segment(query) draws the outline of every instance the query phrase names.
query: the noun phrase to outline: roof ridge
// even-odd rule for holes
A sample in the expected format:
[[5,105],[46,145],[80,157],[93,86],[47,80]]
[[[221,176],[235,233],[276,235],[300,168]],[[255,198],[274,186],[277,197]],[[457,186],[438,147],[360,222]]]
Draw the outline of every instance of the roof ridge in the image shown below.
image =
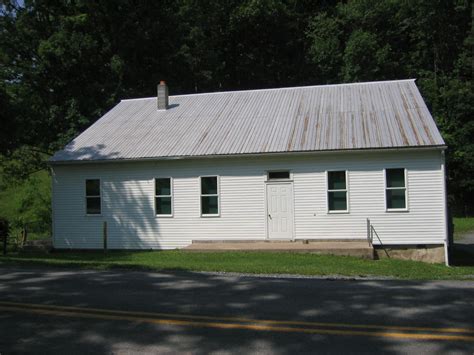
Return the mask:
[[[409,82],[413,82],[417,79],[414,78],[410,79],[387,80],[379,81],[360,82],[348,83],[333,84],[311,85],[306,86],[286,87],[275,88],[259,89],[239,90],[229,91],[223,91],[200,93],[189,94],[175,95],[170,95],[169,98],[178,97],[193,96],[212,95],[247,92],[275,91],[284,90],[290,90],[310,88],[326,87],[343,86],[355,86],[362,85],[383,84],[394,83]],[[147,100],[156,99],[156,95],[152,97],[137,98],[125,99],[120,100],[122,101],[130,101]]]

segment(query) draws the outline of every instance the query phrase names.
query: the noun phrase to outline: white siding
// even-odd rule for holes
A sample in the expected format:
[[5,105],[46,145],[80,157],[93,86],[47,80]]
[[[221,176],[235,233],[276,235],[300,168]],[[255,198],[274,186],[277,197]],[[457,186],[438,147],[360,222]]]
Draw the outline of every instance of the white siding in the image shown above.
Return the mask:
[[[86,164],[55,166],[53,177],[54,242],[56,248],[102,248],[102,222],[107,220],[109,228],[109,248],[169,249],[186,246],[194,239],[266,239],[265,184],[267,170],[291,169],[294,184],[295,239],[366,238],[366,217],[370,218],[384,244],[442,244],[445,238],[442,158],[440,150],[429,151],[332,153],[279,157],[237,158]],[[383,168],[402,167],[407,169],[409,212],[386,212]],[[327,214],[326,170],[348,170],[349,202],[349,214]],[[199,202],[200,194],[199,175],[220,175],[220,217],[200,217]],[[154,217],[154,177],[173,177],[174,217]],[[85,216],[84,182],[85,178],[100,178],[102,185],[102,216]]]

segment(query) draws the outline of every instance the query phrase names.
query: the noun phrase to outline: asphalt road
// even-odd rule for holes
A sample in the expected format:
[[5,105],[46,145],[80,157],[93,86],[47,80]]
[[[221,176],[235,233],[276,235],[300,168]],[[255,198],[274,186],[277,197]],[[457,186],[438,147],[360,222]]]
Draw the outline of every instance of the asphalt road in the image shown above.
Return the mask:
[[474,282],[433,282],[378,280],[334,280],[229,276],[184,272],[156,273],[118,270],[114,271],[97,271],[54,269],[33,267],[23,268],[0,266],[0,351],[1,355],[16,353],[78,354],[107,353],[239,353],[243,354],[256,353],[292,354],[313,353],[411,353],[415,354],[454,353],[474,354]]

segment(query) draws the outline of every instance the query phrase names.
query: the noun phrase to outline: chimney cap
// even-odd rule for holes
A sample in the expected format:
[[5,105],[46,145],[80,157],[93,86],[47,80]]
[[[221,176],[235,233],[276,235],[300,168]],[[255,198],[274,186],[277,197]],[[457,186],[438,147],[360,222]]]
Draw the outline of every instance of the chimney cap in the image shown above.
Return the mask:
[[166,82],[164,80],[160,80],[159,86],[160,85],[166,85]]

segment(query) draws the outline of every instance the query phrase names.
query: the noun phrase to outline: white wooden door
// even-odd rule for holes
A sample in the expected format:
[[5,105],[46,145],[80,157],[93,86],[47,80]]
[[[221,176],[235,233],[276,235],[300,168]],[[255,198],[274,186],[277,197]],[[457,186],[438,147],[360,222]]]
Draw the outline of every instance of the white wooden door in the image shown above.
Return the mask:
[[268,239],[293,239],[293,219],[293,191],[291,182],[283,182],[279,183],[271,183],[267,184],[267,212],[268,234]]

